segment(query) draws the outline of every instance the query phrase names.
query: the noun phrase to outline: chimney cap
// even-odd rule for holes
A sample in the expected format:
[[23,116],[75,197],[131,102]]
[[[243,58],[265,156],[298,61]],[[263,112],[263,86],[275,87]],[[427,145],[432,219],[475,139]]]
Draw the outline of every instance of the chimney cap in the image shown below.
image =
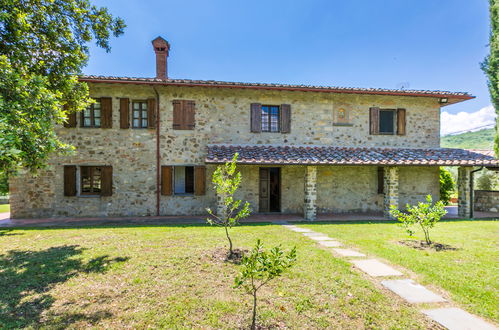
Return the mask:
[[152,44],[155,51],[156,52],[168,52],[170,48],[170,44],[165,39],[160,36],[158,36],[158,37],[153,40],[152,39]]

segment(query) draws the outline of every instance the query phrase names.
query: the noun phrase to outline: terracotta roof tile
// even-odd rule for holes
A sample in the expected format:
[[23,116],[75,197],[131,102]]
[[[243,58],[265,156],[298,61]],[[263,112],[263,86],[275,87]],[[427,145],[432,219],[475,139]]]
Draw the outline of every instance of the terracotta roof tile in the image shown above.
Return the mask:
[[209,145],[206,163],[224,163],[232,159],[235,152],[239,153],[238,163],[243,164],[308,165],[417,165],[444,166],[499,166],[499,160],[492,155],[464,149],[440,148],[417,149],[413,148],[364,148],[317,146],[283,146],[261,145]]

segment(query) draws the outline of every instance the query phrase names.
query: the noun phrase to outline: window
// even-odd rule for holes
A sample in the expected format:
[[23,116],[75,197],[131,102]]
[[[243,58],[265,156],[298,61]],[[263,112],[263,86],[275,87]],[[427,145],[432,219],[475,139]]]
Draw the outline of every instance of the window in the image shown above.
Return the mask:
[[378,167],[377,174],[377,176],[378,194],[383,194],[384,192],[384,171],[383,167]]
[[133,101],[132,118],[132,127],[135,128],[147,128],[148,126],[148,106],[146,101],[135,101],[134,103]]
[[82,118],[81,123],[81,127],[91,127],[96,128],[101,127],[101,103],[100,99],[97,99],[95,103],[92,104],[84,110],[81,114]]
[[99,195],[101,192],[101,168],[96,166],[80,166],[81,174],[80,172],[81,180],[81,195]]
[[174,194],[194,194],[194,166],[174,166]]
[[379,113],[379,133],[382,134],[394,134],[395,132],[394,124],[395,110],[380,110]]
[[280,132],[280,115],[279,106],[261,105],[261,132]]

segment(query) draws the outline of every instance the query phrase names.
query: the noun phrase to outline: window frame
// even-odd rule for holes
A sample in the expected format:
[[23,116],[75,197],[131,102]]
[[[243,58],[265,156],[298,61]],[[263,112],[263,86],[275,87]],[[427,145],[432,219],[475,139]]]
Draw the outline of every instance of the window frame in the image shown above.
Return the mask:
[[[147,129],[148,127],[149,121],[150,119],[148,115],[148,101],[146,100],[132,100],[131,105],[131,128],[136,129]],[[134,106],[136,103],[139,104],[139,118],[135,118],[134,116],[135,108]],[[139,126],[135,126],[133,121],[137,119],[139,122]],[[143,115],[144,111],[146,113],[146,117],[144,119]],[[145,127],[143,124],[143,120],[147,120],[146,121]],[[144,103],[146,105],[145,110],[143,107]]]
[[[79,190],[79,195],[82,196],[100,196],[102,191],[102,171],[101,166],[91,165],[86,165],[82,166],[79,166],[79,177],[80,175],[79,182],[80,183]],[[89,173],[91,190],[90,192],[84,192],[83,189],[83,184],[84,178],[83,171],[84,167],[89,169]],[[95,169],[99,169],[99,191],[94,191],[95,187],[94,186],[95,178],[94,171]]]
[[[175,196],[194,196],[195,194],[196,181],[195,166],[193,165],[173,165],[172,168],[173,168],[172,179],[172,195]],[[187,168],[192,168],[192,192],[177,192],[175,188],[176,188],[175,182],[176,180],[176,175],[178,168],[184,168],[184,171]],[[185,176],[184,181],[184,191],[186,190],[187,180],[185,180],[187,176],[185,171],[184,173],[184,177]]]
[[[80,121],[81,119],[80,127],[83,128],[101,128],[102,126],[102,104],[100,98],[96,99],[95,100],[94,98],[95,102],[88,106],[85,110],[81,111],[81,112]],[[95,118],[96,120],[95,111],[95,104],[99,102],[99,106],[100,116],[96,117],[99,119],[99,125],[95,125]],[[90,125],[85,125],[85,119],[87,118],[91,119],[90,120]],[[85,116],[85,111],[87,110],[91,111],[90,112],[90,117]]]
[[[281,133],[281,106],[279,105],[274,105],[262,104],[260,107],[261,128],[261,132],[268,133]],[[272,108],[277,108],[277,130],[273,131],[272,128]],[[264,129],[264,123],[262,119],[263,119],[264,115],[264,107],[268,108],[268,129]]]
[[[381,109],[380,107],[379,111],[378,126],[378,135],[397,135],[397,127],[396,129],[397,121],[397,109]],[[381,113],[383,112],[391,112],[392,114],[392,131],[390,132],[382,132],[381,129]]]

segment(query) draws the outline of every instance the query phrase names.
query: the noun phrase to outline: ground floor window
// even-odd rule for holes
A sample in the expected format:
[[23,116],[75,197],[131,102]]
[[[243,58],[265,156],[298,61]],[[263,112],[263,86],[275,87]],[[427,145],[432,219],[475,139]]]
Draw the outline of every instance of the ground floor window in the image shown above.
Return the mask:
[[377,190],[378,194],[383,194],[384,192],[384,171],[383,167],[378,167],[377,176]]
[[96,166],[81,166],[81,170],[80,174],[81,178],[81,195],[99,195],[101,192],[101,168]]
[[174,194],[194,194],[194,166],[174,166]]

